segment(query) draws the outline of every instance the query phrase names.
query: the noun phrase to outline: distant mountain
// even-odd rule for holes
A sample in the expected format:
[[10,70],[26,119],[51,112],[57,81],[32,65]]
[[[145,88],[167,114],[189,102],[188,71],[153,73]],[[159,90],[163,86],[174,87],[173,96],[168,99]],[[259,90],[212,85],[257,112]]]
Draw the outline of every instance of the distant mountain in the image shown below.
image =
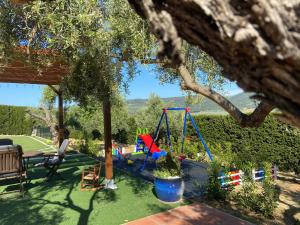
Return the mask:
[[[250,99],[251,93],[244,93],[244,92],[239,94],[231,96],[228,97],[229,100],[240,109],[244,111],[255,108],[257,104],[254,100]],[[202,101],[202,102],[190,105],[191,111],[197,113],[197,112],[218,113],[225,113],[225,112],[222,108],[212,101],[206,98]],[[186,105],[185,98],[183,97],[172,97],[168,98],[162,98],[163,103],[164,102],[165,107],[185,107]],[[128,108],[130,113],[132,113],[136,112],[142,108],[146,107],[147,99],[130,99],[132,100],[127,100]]]

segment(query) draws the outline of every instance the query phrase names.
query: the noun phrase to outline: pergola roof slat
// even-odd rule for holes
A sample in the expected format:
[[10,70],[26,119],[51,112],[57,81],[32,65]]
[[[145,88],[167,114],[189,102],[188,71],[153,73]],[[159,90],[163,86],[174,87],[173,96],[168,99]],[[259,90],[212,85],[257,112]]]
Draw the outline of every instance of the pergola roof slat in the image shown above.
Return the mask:
[[43,67],[40,72],[35,68],[19,61],[17,61],[0,68],[0,82],[11,83],[17,83],[38,84],[42,84],[55,85],[61,83],[63,77],[69,73],[68,68],[64,65],[57,63],[55,63],[48,67]]

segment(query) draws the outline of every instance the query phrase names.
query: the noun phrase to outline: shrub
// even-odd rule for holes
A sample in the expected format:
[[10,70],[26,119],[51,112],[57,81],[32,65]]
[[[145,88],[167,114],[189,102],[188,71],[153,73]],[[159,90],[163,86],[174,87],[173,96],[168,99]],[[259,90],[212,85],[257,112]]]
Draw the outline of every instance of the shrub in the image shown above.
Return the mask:
[[175,156],[174,158],[170,152],[168,152],[166,156],[167,157],[161,157],[157,160],[156,165],[157,163],[157,168],[154,172],[154,176],[162,178],[165,178],[177,176],[181,176],[182,174],[181,168],[180,166],[180,162]]
[[220,163],[216,160],[213,160],[209,165],[208,169],[208,173],[209,177],[207,187],[207,196],[209,199],[222,200],[222,201],[226,200],[227,197],[229,192],[228,191],[230,190],[225,190],[221,187],[221,183],[219,179],[217,178],[220,176],[220,172],[223,170],[224,172],[224,169]]
[[[201,143],[195,141],[185,140],[183,148],[183,154],[188,158],[193,159],[199,161],[204,161],[205,157],[206,158],[205,154],[205,150],[202,150],[201,147]],[[180,138],[175,139],[172,135],[171,137],[172,149],[177,155],[181,155],[182,141],[182,139]],[[166,139],[162,138],[164,139],[161,139],[163,143],[162,147],[160,146],[163,149],[169,150],[169,148],[166,143]]]
[[87,142],[88,146],[88,154],[93,156],[97,156],[95,157],[99,156],[101,148],[101,142],[98,140],[90,140]]
[[26,107],[12,106],[0,105],[0,123],[1,125],[0,130],[0,134],[13,135],[31,135],[33,129],[34,123],[34,121],[28,116],[26,112],[27,108]]
[[243,179],[243,184],[240,189],[233,195],[233,199],[240,205],[244,208],[248,209],[255,212],[259,213],[266,217],[272,217],[273,213],[277,206],[278,194],[275,188],[275,184],[272,178],[271,169],[271,165],[265,162],[264,167],[265,173],[265,177],[261,183],[253,181],[252,177],[251,177],[250,173],[245,175]]
[[97,140],[95,139],[101,140],[102,135],[101,134],[99,130],[98,129],[94,129],[92,132],[92,139],[95,140]]
[[118,132],[112,135],[114,140],[119,143],[128,144],[128,132],[124,129],[118,129]]
[[[258,164],[263,161],[266,161],[278,165],[280,170],[300,172],[300,140],[299,129],[278,121],[273,115],[268,116],[264,123],[258,128],[243,128],[238,124],[229,116],[211,115],[196,115],[194,118],[206,142],[211,148],[213,155],[219,155],[223,148],[228,148],[237,158],[244,159],[244,164],[248,161]],[[199,143],[199,140],[191,124],[188,122],[187,134],[192,140]]]
[[85,136],[83,131],[81,130],[72,129],[70,130],[70,134],[69,138],[78,139],[84,139],[84,135]]
[[91,155],[92,156],[96,156],[96,157],[100,156],[101,144],[102,143],[98,140],[89,140],[91,139],[84,141],[80,143],[79,150],[81,152],[85,154]]

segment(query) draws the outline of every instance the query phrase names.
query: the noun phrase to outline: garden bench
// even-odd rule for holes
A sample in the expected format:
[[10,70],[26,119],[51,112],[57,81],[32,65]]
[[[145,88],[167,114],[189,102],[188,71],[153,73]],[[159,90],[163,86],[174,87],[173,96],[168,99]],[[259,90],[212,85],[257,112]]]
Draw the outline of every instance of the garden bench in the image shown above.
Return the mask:
[[5,138],[4,139],[0,139],[0,146],[5,145],[13,145],[13,141],[11,139]]
[[20,192],[24,197],[24,193],[23,182],[26,178],[26,171],[24,167],[23,168],[22,158],[23,152],[21,146],[17,145],[4,145],[0,146],[0,180],[7,180],[18,179],[20,184]]

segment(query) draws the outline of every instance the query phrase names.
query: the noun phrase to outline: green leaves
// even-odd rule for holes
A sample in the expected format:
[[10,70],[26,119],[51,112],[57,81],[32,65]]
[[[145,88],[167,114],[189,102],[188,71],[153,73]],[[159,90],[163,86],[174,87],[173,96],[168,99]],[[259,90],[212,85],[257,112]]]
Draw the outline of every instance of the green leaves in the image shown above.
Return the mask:
[[26,107],[8,106],[4,105],[0,105],[0,122],[1,126],[0,131],[1,134],[14,135],[31,135],[34,124],[34,120],[27,116],[27,112],[26,114],[27,109]]
[[[269,116],[260,128],[242,128],[228,116],[208,115],[210,116],[200,115],[194,117],[202,135],[207,143],[208,143],[213,155],[214,155],[227,163],[235,163],[239,169],[244,169],[243,167],[251,162],[253,167],[260,167],[264,161],[270,162],[278,165],[281,170],[299,171],[300,147],[299,129],[278,121],[275,116]],[[198,141],[196,134],[189,123],[186,135],[191,137],[193,141]]]
[[[202,85],[207,86],[216,90],[222,91],[224,85],[226,81],[222,75],[222,69],[220,65],[210,56],[205,52],[200,49],[185,42],[183,42],[183,48],[182,52],[185,57],[185,61],[184,63],[187,68],[192,76],[193,76],[194,80]],[[164,65],[162,65],[155,68],[155,71],[161,82],[176,83],[181,82],[181,78],[177,71]],[[188,94],[192,94],[191,92],[187,92]]]
[[157,168],[154,172],[154,176],[162,178],[166,178],[178,176],[181,176],[182,174],[180,163],[180,161],[171,154],[173,153],[168,152],[166,156],[167,157],[160,157],[156,162]]

